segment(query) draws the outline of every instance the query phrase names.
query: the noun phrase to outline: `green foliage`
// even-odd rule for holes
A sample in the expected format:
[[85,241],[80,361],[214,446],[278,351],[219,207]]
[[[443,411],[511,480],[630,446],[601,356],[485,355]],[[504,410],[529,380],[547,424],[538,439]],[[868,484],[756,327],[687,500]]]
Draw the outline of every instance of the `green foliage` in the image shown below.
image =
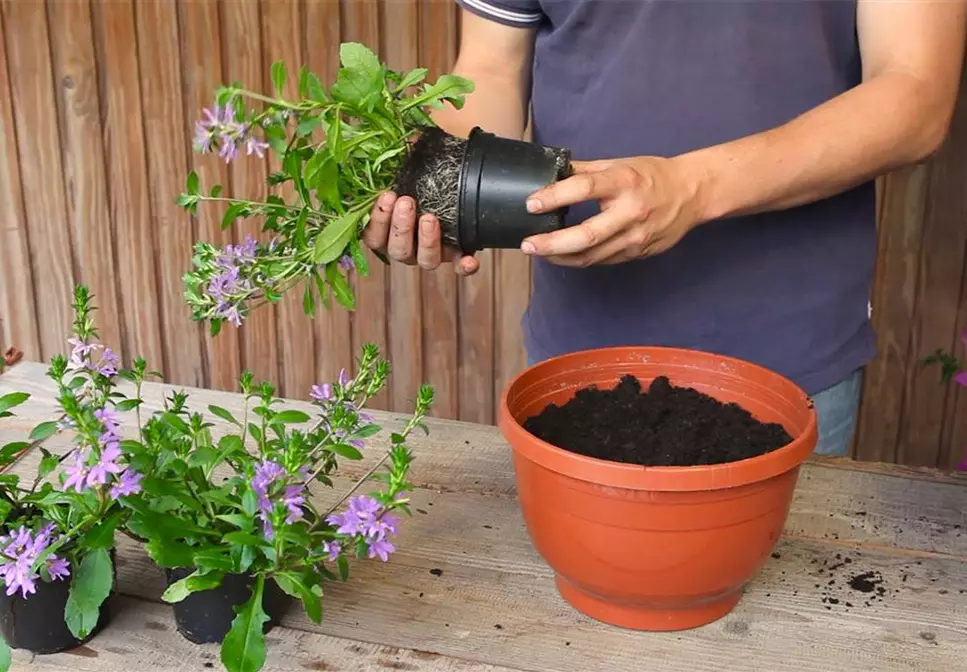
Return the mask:
[[392,71],[365,45],[347,42],[340,47],[340,69],[328,92],[318,77],[303,67],[298,74],[300,100],[292,101],[282,98],[288,75],[285,63],[273,63],[270,73],[275,95],[267,96],[235,86],[223,86],[217,90],[214,103],[196,129],[196,148],[232,160],[244,153],[262,156],[265,150],[275,153],[279,167],[268,179],[271,194],[263,201],[223,196],[222,185],[214,185],[206,194],[195,171],[190,172],[177,204],[196,215],[200,203],[214,202],[226,204],[221,227],[228,228],[241,219],[257,218],[266,241],[221,249],[207,242],[196,243],[192,271],[185,275],[185,297],[195,319],[209,321],[212,334],[217,334],[226,320],[238,326],[254,306],[277,302],[288,290],[301,285],[305,314],[314,315],[318,302],[330,310],[333,299],[347,311],[356,308],[349,272],[366,275],[369,269],[359,239],[378,195],[391,187],[408,154],[409,143],[423,128],[434,125],[426,110],[449,104],[460,109],[474,84],[455,75],[443,75],[434,82],[426,82],[427,70],[421,67],[407,72]]

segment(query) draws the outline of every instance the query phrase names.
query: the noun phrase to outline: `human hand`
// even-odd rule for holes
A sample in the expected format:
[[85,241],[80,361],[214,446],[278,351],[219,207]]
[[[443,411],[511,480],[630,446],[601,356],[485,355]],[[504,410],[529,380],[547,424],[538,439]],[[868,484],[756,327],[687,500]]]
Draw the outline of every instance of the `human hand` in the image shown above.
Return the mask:
[[700,186],[675,159],[642,156],[634,158],[573,163],[573,175],[534,193],[528,201],[528,210],[533,213],[542,213],[593,199],[599,200],[601,212],[574,226],[525,238],[520,248],[526,253],[543,257],[554,263],[565,266],[584,267],[594,264],[615,264],[667,251],[701,221]]
[[457,275],[471,275],[479,269],[479,261],[472,256],[463,255],[459,250],[441,244],[441,225],[435,216],[426,213],[419,218],[419,231],[417,235],[417,214],[415,200],[406,196],[397,198],[394,193],[388,192],[380,196],[373,208],[369,222],[361,237],[366,246],[395,260],[410,265],[418,264],[424,270],[434,270],[443,262],[451,262]]

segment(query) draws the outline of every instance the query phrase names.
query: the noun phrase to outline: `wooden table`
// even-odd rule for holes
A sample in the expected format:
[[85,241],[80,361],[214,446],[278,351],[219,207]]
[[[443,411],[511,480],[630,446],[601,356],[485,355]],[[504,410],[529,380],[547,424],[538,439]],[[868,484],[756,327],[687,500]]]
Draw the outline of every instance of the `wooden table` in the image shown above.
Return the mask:
[[[431,434],[413,441],[414,517],[405,520],[397,553],[387,562],[355,561],[349,583],[328,586],[324,622],[316,627],[295,607],[282,626],[270,632],[267,671],[346,670],[505,671],[509,670],[717,672],[721,670],[819,672],[881,670],[954,672],[967,666],[967,480],[933,472],[836,460],[813,461],[804,468],[783,540],[731,616],[697,630],[664,634],[627,631],[595,622],[573,611],[555,592],[552,574],[531,546],[515,498],[515,483],[508,449],[494,427],[439,420],[430,423]],[[149,672],[220,669],[217,646],[192,646],[175,631],[170,607],[158,601],[164,585],[161,573],[138,547],[124,539],[119,548],[119,595],[113,623],[87,646],[66,654],[33,658],[18,651],[13,670]],[[52,417],[53,391],[41,364],[19,363],[0,376],[0,395],[16,390],[32,393],[32,399],[0,425],[0,444],[24,437],[34,423]],[[194,406],[202,410],[211,402],[236,411],[240,398],[230,393],[193,390]],[[350,464],[337,489],[359,477],[380,453],[373,445],[365,462]],[[876,587],[869,593],[849,587],[850,578],[873,571]],[[168,387],[152,384],[145,392],[152,410]],[[36,455],[26,455],[13,470],[33,474]],[[388,426],[399,426],[399,416],[376,414]]]

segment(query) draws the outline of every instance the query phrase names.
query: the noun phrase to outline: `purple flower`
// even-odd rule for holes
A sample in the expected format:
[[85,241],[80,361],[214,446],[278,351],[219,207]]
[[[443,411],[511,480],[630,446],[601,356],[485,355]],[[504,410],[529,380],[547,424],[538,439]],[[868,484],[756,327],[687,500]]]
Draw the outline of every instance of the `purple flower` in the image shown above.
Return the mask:
[[118,478],[114,486],[110,489],[109,493],[112,499],[117,499],[122,496],[127,496],[136,494],[142,490],[140,482],[144,476],[128,467]]
[[203,109],[203,119],[195,122],[195,132],[194,143],[196,150],[205,153],[210,152],[217,143],[219,147],[219,156],[229,162],[238,157],[240,144],[245,144],[247,156],[254,154],[264,159],[264,150],[269,147],[268,143],[258,139],[251,134],[252,128],[250,123],[237,121],[234,104],[228,103],[215,110]]
[[[6,595],[11,596],[19,590],[23,598],[36,592],[36,580],[40,574],[33,569],[33,565],[39,555],[45,551],[52,542],[51,536],[54,527],[51,523],[35,536],[22,525],[15,533],[0,537],[0,544],[3,554],[0,558],[0,578],[6,586]],[[44,561],[52,580],[62,579],[69,575],[69,563],[54,554],[49,554]]]
[[109,479],[109,474],[120,474],[123,468],[117,464],[116,460],[121,457],[120,445],[116,442],[112,442],[103,447],[98,462],[89,469],[87,480],[87,486],[92,487],[99,485],[105,485]]
[[310,392],[310,396],[317,401],[330,401],[333,397],[332,386],[328,382],[321,385],[313,385]]
[[89,471],[86,465],[90,452],[88,447],[77,448],[68,456],[64,470],[67,476],[63,484],[64,491],[74,488],[76,492],[80,493],[85,489]]
[[371,558],[378,557],[384,562],[388,561],[388,555],[396,550],[394,545],[389,541],[384,538],[376,538],[372,540],[368,540],[368,557]]
[[246,154],[250,156],[254,153],[260,158],[264,158],[264,151],[269,147],[269,143],[258,140],[255,136],[249,136],[246,141]]
[[342,387],[348,386],[351,381],[350,377],[345,368],[342,368],[339,375],[338,380],[338,384]]
[[335,526],[337,534],[346,534],[352,536],[359,534],[362,522],[357,515],[350,511],[346,511],[341,513],[332,513],[325,520]]
[[352,257],[348,255],[344,255],[339,261],[339,266],[345,271],[350,271],[354,269],[355,265]]
[[283,496],[283,502],[287,508],[289,513],[286,522],[290,524],[304,517],[304,513],[301,507],[305,502],[305,497],[303,496],[304,486],[300,484],[290,485],[286,487]]
[[341,547],[340,543],[336,541],[330,542],[323,542],[322,547],[323,551],[328,554],[328,559],[331,561],[336,561],[341,553]]
[[[117,368],[120,364],[120,357],[109,348],[98,344],[87,343],[74,337],[67,340],[73,346],[69,361],[68,369],[72,371],[86,370],[103,375],[107,377],[112,377],[117,374]],[[100,351],[100,359],[95,359],[95,354]]]
[[[258,500],[259,515],[263,522],[266,538],[270,539],[274,533],[270,520],[274,505],[268,494],[270,487],[287,476],[285,469],[276,462],[269,460],[264,460],[255,467],[255,472],[251,480],[250,485]],[[291,524],[303,518],[305,513],[301,507],[306,502],[304,494],[305,485],[301,483],[286,485],[282,493],[281,502],[287,507],[288,515],[285,522]]]

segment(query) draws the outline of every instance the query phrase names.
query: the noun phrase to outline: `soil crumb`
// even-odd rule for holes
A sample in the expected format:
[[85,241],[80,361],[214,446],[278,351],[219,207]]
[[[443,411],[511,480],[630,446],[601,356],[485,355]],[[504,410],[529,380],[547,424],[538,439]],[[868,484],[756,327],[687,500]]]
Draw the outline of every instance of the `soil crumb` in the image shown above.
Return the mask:
[[780,424],[760,422],[738,404],[725,404],[692,388],[673,386],[667,377],[657,377],[645,392],[636,376],[624,375],[614,389],[604,390],[592,386],[581,390],[564,405],[551,404],[539,414],[525,421],[524,428],[539,438],[560,448],[598,459],[649,466],[683,466],[717,464],[741,460],[767,453],[787,445],[793,439]]

